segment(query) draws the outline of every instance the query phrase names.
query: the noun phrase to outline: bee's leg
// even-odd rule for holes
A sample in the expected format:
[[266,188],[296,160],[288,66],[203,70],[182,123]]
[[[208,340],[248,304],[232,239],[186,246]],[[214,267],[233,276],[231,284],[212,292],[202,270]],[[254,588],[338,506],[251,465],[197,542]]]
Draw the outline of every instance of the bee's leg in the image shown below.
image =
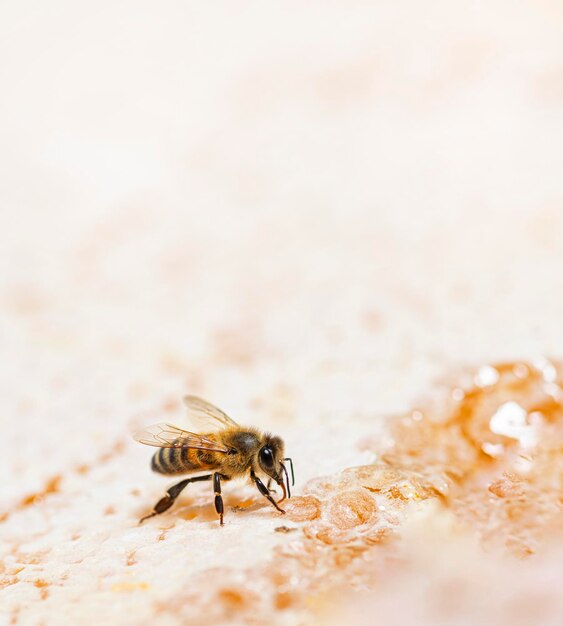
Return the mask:
[[154,507],[152,513],[140,519],[139,523],[141,523],[147,519],[162,513],[169,509],[186,486],[190,483],[194,482],[210,480],[213,476],[211,473],[207,475],[199,476],[185,479],[174,485],[167,490],[166,495],[159,500]]
[[221,526],[225,523],[223,522],[224,508],[223,501],[221,493],[221,479],[223,476],[217,472],[213,474],[213,484],[215,496],[215,507],[217,512],[220,517],[220,524]]
[[256,486],[260,492],[277,510],[283,514],[285,511],[279,507],[275,500],[272,497],[268,489],[260,479],[260,478],[255,475],[254,471],[251,471],[251,479],[255,482]]

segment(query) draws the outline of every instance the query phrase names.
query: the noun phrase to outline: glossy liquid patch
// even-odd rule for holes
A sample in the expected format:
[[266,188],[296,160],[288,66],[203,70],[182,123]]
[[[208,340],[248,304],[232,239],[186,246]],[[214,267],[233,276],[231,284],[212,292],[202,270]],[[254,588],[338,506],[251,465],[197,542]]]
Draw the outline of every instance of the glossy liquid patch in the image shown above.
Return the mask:
[[[460,530],[478,538],[486,552],[492,550],[521,558],[531,557],[544,541],[552,539],[563,526],[562,512],[563,474],[563,397],[561,369],[554,363],[544,361],[534,364],[518,362],[484,366],[476,372],[462,376],[458,383],[438,391],[434,400],[390,421],[389,439],[383,447],[380,437],[360,444],[374,451],[379,459],[375,464],[349,468],[339,474],[312,479],[299,495],[285,503],[288,519],[302,528],[301,536],[293,533],[276,549],[274,561],[264,570],[248,572],[241,593],[262,597],[260,608],[252,604],[252,617],[268,614],[272,609],[316,611],[329,603],[333,593],[344,589],[374,587],[379,572],[383,580],[402,558],[397,547],[405,524],[423,507],[438,519],[454,519]],[[219,618],[228,609],[217,596],[210,603]]]

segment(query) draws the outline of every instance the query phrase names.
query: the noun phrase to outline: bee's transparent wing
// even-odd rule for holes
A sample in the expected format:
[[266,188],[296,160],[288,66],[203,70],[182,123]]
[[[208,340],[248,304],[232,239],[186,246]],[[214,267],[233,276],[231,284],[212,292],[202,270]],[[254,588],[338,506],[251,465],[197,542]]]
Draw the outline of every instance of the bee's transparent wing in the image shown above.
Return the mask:
[[192,395],[188,395],[183,398],[184,405],[186,406],[189,418],[195,421],[198,425],[205,426],[212,429],[222,429],[230,427],[236,427],[240,426],[236,422],[220,409],[207,401],[197,396]]
[[225,453],[229,452],[228,448],[210,438],[194,433],[187,431],[173,425],[165,423],[160,423],[148,427],[134,434],[132,438],[141,443],[147,445],[164,448],[190,448]]

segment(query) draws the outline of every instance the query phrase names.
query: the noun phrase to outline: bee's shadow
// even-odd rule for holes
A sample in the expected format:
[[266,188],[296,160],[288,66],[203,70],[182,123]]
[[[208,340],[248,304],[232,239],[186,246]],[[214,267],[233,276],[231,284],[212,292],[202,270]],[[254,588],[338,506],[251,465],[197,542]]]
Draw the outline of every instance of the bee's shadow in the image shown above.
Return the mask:
[[[186,520],[196,520],[201,522],[218,521],[218,516],[211,498],[208,503],[197,500],[187,499],[166,514]],[[258,499],[242,495],[238,497],[234,495],[230,497],[226,496],[226,511],[232,514],[243,513],[250,513],[258,511],[269,506],[269,504]]]

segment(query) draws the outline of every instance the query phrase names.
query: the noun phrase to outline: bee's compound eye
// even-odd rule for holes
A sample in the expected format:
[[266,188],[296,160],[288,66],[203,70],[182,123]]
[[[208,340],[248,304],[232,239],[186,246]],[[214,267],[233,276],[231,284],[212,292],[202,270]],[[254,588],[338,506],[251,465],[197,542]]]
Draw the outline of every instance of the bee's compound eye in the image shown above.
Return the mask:
[[273,468],[274,462],[274,458],[273,453],[270,447],[266,446],[261,449],[260,454],[260,460],[261,464],[265,469],[269,469]]

